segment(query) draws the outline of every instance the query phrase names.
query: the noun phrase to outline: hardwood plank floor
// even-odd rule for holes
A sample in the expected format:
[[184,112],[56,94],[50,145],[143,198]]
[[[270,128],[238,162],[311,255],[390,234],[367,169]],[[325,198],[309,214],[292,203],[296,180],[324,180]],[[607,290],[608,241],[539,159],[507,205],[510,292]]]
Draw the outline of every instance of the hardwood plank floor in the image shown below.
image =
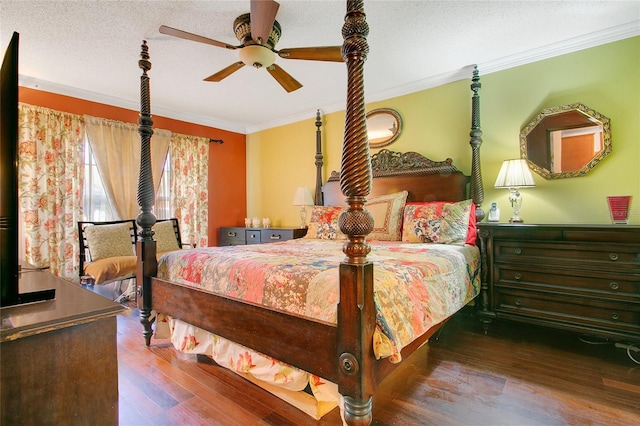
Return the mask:
[[[407,359],[379,388],[374,400],[374,425],[640,425],[640,365],[634,364],[624,352],[610,344],[586,344],[577,335],[518,323],[493,322],[487,336],[471,310],[465,310],[453,317],[434,340]],[[121,425],[341,425],[338,409],[317,421],[265,391],[223,368],[179,353],[166,341],[153,339],[151,348],[145,347],[136,309],[118,316],[118,360]]]

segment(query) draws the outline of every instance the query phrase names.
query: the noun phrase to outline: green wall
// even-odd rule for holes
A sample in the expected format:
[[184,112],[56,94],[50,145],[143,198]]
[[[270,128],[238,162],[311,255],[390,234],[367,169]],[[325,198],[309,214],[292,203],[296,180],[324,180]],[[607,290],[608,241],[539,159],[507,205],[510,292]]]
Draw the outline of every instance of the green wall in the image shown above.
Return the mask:
[[[584,177],[548,181],[534,173],[536,187],[521,190],[524,200],[521,214],[526,223],[610,223],[606,195],[633,195],[630,223],[640,225],[640,36],[485,75],[481,73],[481,122],[483,133],[481,159],[485,196],[484,209],[488,210],[491,202],[497,202],[501,210],[501,221],[507,221],[511,211],[507,190],[494,189],[493,185],[502,161],[519,156],[519,131],[543,108],[581,102],[611,119],[613,152]],[[270,217],[274,225],[295,226],[299,224],[299,208],[291,205],[296,186],[314,187],[315,181],[315,112],[310,112],[308,120],[247,135],[247,207],[249,216]],[[469,143],[470,120],[470,80],[466,80],[367,105],[367,110],[384,107],[396,109],[403,117],[404,127],[402,135],[388,148],[397,151],[415,151],[437,161],[450,157],[458,168],[468,174],[471,168]],[[323,119],[324,180],[331,171],[339,169],[344,126],[344,112],[326,114]]]

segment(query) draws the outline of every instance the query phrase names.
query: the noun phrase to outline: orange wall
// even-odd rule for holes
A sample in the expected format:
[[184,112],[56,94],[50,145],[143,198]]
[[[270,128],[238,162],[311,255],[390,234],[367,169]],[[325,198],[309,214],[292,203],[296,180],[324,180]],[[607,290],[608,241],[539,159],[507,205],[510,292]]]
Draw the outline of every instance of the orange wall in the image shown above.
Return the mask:
[[[209,166],[208,177],[209,199],[208,225],[209,233],[208,237],[210,247],[218,244],[219,227],[241,225],[246,215],[246,135],[159,116],[153,116],[154,127],[189,135],[224,140],[223,144],[211,143],[209,147]],[[27,104],[41,106],[80,115],[88,115],[130,123],[136,123],[140,112],[24,87],[19,88],[19,101]]]

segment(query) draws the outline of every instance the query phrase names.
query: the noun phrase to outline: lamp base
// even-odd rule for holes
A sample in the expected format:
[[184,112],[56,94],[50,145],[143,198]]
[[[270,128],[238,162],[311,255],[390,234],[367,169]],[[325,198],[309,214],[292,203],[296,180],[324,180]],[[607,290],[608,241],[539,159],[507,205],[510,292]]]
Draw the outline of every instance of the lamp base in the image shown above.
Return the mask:
[[523,219],[519,216],[513,216],[509,219],[509,223],[524,223]]

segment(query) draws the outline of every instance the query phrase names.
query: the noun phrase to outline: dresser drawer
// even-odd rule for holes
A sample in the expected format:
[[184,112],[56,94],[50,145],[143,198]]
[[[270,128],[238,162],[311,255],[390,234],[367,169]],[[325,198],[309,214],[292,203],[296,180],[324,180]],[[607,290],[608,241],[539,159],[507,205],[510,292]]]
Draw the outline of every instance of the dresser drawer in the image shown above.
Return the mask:
[[509,262],[521,264],[523,263],[539,265],[555,265],[580,269],[597,269],[636,271],[636,273],[640,273],[640,245],[630,244],[575,243],[547,243],[532,241],[523,241],[525,242],[496,240],[494,244],[494,262]]
[[294,238],[294,229],[272,229],[274,230],[262,229],[261,232],[261,242],[265,243],[272,242],[284,241],[289,240]]
[[306,236],[307,228],[287,228],[283,227],[277,228],[256,228],[234,227],[220,227],[219,246],[269,243],[300,238]]
[[505,289],[496,287],[494,292],[497,313],[514,314],[520,316],[525,315],[547,321],[554,321],[583,326],[596,327],[628,333],[640,336],[640,305],[633,303],[615,302],[545,293],[537,293],[524,290]]
[[221,246],[236,245],[245,245],[245,228],[220,228],[220,239],[219,243]]
[[591,297],[640,303],[640,275],[597,271],[588,271],[547,268],[543,267],[531,267],[507,264],[495,264],[494,269],[494,275],[495,285],[501,287],[524,288],[541,291],[580,295]]
[[247,229],[246,231],[245,229],[245,234],[246,244],[258,244],[262,242],[262,232],[261,230],[253,229]]

